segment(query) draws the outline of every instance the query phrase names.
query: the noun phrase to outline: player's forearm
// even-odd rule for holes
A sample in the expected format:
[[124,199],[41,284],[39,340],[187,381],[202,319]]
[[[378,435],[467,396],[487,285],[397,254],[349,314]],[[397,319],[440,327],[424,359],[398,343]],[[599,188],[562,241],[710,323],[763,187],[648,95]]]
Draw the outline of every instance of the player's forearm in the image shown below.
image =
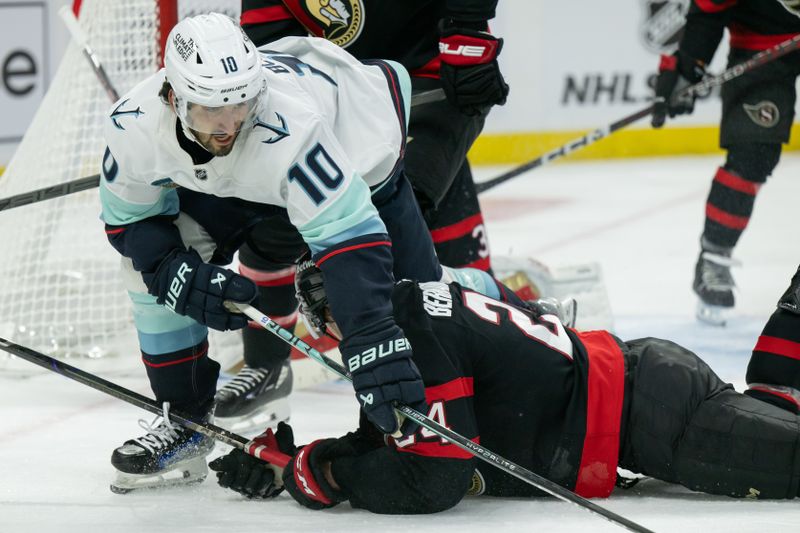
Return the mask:
[[467,492],[474,467],[472,460],[428,457],[407,453],[398,452],[392,448],[384,447],[361,455],[334,459],[331,464],[331,477],[348,497],[352,506],[383,514],[419,514],[443,511],[456,505]]
[[731,20],[731,9],[710,9],[708,1],[699,3],[695,0],[690,9],[679,48],[688,57],[699,60],[706,64],[710,62],[721,41],[726,26]]
[[483,0],[447,0],[445,10],[446,18],[451,18],[458,21],[476,23],[484,23],[495,17],[495,12],[497,1]]
[[135,270],[144,273],[152,273],[164,258],[173,250],[177,248],[184,249],[184,245],[177,227],[173,224],[174,216],[156,216],[129,224],[117,226],[106,224],[105,231],[111,245],[122,255],[131,259]]

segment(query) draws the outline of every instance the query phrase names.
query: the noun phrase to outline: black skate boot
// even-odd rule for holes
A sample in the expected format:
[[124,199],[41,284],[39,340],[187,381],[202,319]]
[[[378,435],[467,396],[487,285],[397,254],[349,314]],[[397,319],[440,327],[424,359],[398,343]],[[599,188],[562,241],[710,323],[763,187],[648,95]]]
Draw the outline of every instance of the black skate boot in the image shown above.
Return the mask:
[[111,462],[117,471],[116,478],[110,486],[112,492],[122,494],[138,489],[147,488],[156,488],[202,482],[208,473],[205,457],[214,449],[214,440],[169,421],[169,403],[164,403],[164,415],[149,423],[141,419],[139,423],[147,432],[144,436],[127,441],[112,453]]
[[702,321],[717,326],[722,326],[726,324],[729,312],[734,306],[734,293],[735,283],[730,271],[731,267],[741,265],[738,261],[731,258],[731,249],[718,249],[713,251],[705,249],[700,254],[697,261],[693,285],[693,289],[700,299],[697,310],[697,318]]
[[235,432],[253,429],[263,430],[266,425],[275,426],[278,422],[288,420],[290,413],[288,397],[292,389],[293,379],[290,358],[271,368],[252,368],[245,365],[234,378],[217,392],[215,399],[216,406],[215,417],[219,425]]

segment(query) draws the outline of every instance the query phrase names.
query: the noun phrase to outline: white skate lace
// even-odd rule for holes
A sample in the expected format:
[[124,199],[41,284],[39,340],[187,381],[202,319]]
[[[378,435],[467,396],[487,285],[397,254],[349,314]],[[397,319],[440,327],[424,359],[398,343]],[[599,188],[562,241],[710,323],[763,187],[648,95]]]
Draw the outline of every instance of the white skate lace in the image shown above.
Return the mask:
[[[155,453],[157,449],[165,447],[177,440],[180,436],[179,427],[173,426],[169,419],[169,402],[163,402],[163,414],[149,423],[143,419],[138,420],[139,425],[149,433],[133,440],[151,453]],[[158,422],[160,418],[162,422]]]
[[264,370],[252,368],[248,366],[244,366],[234,379],[223,387],[220,392],[229,392],[237,396],[239,396],[248,392],[261,382],[267,378],[269,372]]
[[702,284],[711,291],[727,291],[735,288],[735,283],[730,273],[730,268],[742,266],[740,261],[727,256],[706,251],[701,255],[707,264],[706,268],[702,268],[701,275]]

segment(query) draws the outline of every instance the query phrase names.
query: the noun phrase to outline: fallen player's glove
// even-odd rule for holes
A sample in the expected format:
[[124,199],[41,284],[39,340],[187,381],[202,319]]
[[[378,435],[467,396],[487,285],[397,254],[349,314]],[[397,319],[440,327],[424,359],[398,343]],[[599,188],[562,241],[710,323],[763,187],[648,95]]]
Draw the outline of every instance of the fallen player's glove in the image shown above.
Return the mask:
[[330,438],[317,440],[300,448],[295,455],[289,465],[283,472],[283,484],[287,491],[298,503],[312,510],[319,510],[332,507],[348,499],[344,492],[336,489],[330,484],[324,473],[324,468],[331,468],[326,464],[335,458],[347,455],[355,455],[346,440]]
[[705,74],[704,66],[700,61],[693,59],[678,51],[672,55],[662,55],[659,67],[659,73],[656,81],[655,92],[656,99],[652,116],[651,123],[654,128],[659,128],[663,126],[667,115],[671,118],[681,114],[688,114],[693,112],[696,98],[694,94],[680,95],[686,88],[702,80]]
[[[217,481],[220,486],[230,489],[252,499],[262,499],[273,498],[283,491],[282,475],[283,470],[279,467],[252,456],[239,449],[235,449],[226,455],[215,459],[209,464],[209,468],[217,473]],[[269,429],[251,441],[253,442],[284,454],[289,462],[296,451],[291,427],[287,424],[280,422],[277,434]]]
[[176,249],[163,259],[153,274],[144,278],[151,295],[155,296],[158,303],[164,305],[179,314],[191,317],[198,322],[220,331],[239,329],[245,327],[248,321],[247,317],[239,313],[231,311],[223,305],[226,300],[247,304],[253,302],[258,296],[257,287],[253,281],[228,269],[203,262],[198,253],[191,248],[187,251]]
[[424,388],[420,373],[412,359],[412,348],[402,331],[389,319],[388,319],[372,325],[355,336],[340,343],[339,348],[348,371],[352,376],[352,380],[357,399],[369,420],[384,433],[398,437],[412,433],[417,425],[408,419],[400,420],[392,407],[396,403],[404,404],[422,413],[427,413]]
[[503,105],[506,101],[509,89],[499,68],[497,57],[502,49],[503,41],[484,31],[466,27],[456,21],[442,21],[439,46],[440,50],[440,77],[447,99],[467,115],[478,115],[494,105]]
[[350,438],[318,440],[299,448],[295,447],[292,427],[281,421],[275,434],[270,428],[251,442],[284,455],[288,465],[283,469],[247,454],[241,450],[235,449],[225,456],[217,458],[209,464],[209,468],[217,473],[218,485],[233,490],[251,499],[265,499],[275,497],[285,489],[300,504],[314,510],[332,507],[348,498],[342,491],[333,488],[325,477],[324,469],[331,460],[337,457],[358,454]]

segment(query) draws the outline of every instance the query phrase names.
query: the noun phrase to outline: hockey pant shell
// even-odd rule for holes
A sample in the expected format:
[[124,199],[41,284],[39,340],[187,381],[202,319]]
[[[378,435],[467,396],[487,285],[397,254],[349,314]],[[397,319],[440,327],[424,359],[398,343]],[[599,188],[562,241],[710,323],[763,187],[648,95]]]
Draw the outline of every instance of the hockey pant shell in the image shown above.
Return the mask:
[[[406,148],[405,163],[406,173],[419,201],[426,224],[432,234],[437,253],[442,264],[454,267],[468,266],[489,271],[490,259],[486,231],[470,167],[466,155],[483,128],[486,115],[466,116],[444,99],[413,108],[409,124],[409,141]],[[424,91],[442,87],[437,79],[413,78],[414,90]]]
[[[132,261],[124,256],[121,263],[123,283],[132,301],[134,323],[137,329],[142,356],[155,398],[160,402],[169,401],[173,407],[190,414],[203,415],[215,393],[220,364],[208,357],[207,328],[191,318],[177,314],[156,302],[156,298],[148,293],[140,273],[134,270]],[[194,248],[205,261],[209,260],[217,247],[206,231],[188,215],[181,213],[175,222],[185,245]]]
[[[722,106],[722,119],[720,127],[720,147],[727,148],[732,145],[744,143],[780,144],[788,142],[793,119],[796,96],[795,81],[800,72],[800,63],[794,58],[790,60],[776,60],[731,80],[723,85],[721,90]],[[749,59],[758,52],[733,48],[729,54],[728,63],[729,67]]]
[[672,342],[653,338],[646,338],[625,342],[626,383],[622,446],[619,465],[629,470],[707,493],[749,498],[794,498],[800,482],[800,418],[794,414],[736,392],[730,384],[723,383],[707,364],[692,352]]

